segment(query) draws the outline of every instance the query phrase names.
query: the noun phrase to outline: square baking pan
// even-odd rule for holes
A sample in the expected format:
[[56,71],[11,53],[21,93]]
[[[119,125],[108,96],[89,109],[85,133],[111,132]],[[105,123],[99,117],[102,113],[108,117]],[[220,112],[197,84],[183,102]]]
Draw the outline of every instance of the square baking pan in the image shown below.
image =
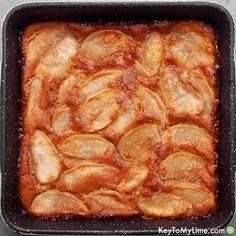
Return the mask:
[[[199,2],[187,3],[134,3],[87,3],[37,3],[20,5],[11,10],[6,17],[3,26],[3,52],[1,86],[1,144],[0,148],[2,175],[1,204],[2,215],[5,222],[11,229],[22,234],[68,234],[141,234],[160,234],[159,227],[169,228],[174,227],[178,228],[183,227],[191,228],[196,227],[204,229],[225,227],[233,216],[235,208],[234,203],[235,193],[234,173],[233,166],[235,145],[234,140],[236,136],[234,120],[235,113],[234,90],[234,60],[233,56],[234,38],[234,29],[232,17],[226,9],[216,4]],[[219,176],[217,208],[212,214],[204,218],[199,218],[147,220],[139,218],[132,218],[122,219],[118,218],[94,219],[81,218],[68,220],[64,219],[54,220],[38,219],[30,216],[25,213],[19,200],[18,191],[18,162],[20,147],[20,132],[21,126],[20,122],[21,104],[21,67],[20,62],[22,58],[20,45],[21,31],[29,24],[34,22],[55,21],[65,21],[81,23],[133,22],[131,23],[161,21],[164,20],[199,20],[213,26],[217,33],[217,41],[219,53],[219,105],[218,109],[219,117],[218,172]]]

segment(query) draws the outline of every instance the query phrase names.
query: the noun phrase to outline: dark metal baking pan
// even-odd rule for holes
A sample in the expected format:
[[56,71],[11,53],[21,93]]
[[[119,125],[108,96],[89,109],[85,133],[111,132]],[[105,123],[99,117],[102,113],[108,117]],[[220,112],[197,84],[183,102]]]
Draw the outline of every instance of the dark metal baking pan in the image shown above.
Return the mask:
[[[233,167],[235,130],[234,117],[235,110],[234,97],[234,62],[233,58],[234,28],[232,18],[226,9],[216,4],[199,2],[189,3],[155,3],[39,3],[20,5],[11,10],[6,17],[3,27],[3,52],[1,86],[1,144],[0,148],[2,175],[2,194],[1,205],[2,215],[6,224],[12,229],[23,234],[108,234],[159,234],[159,227],[169,228],[178,227],[221,228],[227,225],[234,213],[234,172]],[[218,36],[217,41],[219,49],[219,132],[218,163],[219,183],[218,206],[213,214],[205,218],[163,220],[146,220],[138,218],[128,219],[110,218],[97,220],[83,218],[67,220],[49,220],[37,219],[25,214],[19,201],[17,168],[19,155],[19,118],[21,106],[21,70],[19,61],[21,60],[21,51],[19,43],[21,32],[28,23],[52,20],[61,21],[70,21],[79,23],[92,22],[150,22],[162,20],[201,20],[211,25],[216,29]]]

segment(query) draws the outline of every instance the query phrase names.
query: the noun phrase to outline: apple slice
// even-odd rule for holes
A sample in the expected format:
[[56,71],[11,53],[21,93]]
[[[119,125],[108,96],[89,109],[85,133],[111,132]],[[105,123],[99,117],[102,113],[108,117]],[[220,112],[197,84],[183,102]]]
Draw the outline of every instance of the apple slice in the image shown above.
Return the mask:
[[187,211],[190,204],[186,201],[182,199],[171,194],[164,193],[162,192],[157,192],[159,193],[155,193],[152,197],[142,198],[140,198],[137,203],[139,208],[144,214],[149,216],[164,217],[176,217],[182,215]]
[[94,134],[75,134],[65,139],[59,147],[59,149],[63,155],[65,155],[69,157],[72,157],[84,159],[91,159],[99,157],[104,157],[109,151],[113,151],[115,147],[114,146],[114,145],[105,139],[104,139],[98,135]]
[[168,36],[167,40],[170,39],[170,45],[168,45],[171,53],[177,62],[182,66],[189,68],[193,68],[198,66],[209,65],[213,65],[214,61],[214,46],[212,42],[205,32],[205,35],[203,26],[197,25],[193,23],[185,24],[186,23],[181,23],[176,25]]
[[42,132],[43,131],[36,130],[34,134],[31,139],[31,150],[35,167],[36,176],[39,182],[43,184],[47,184],[56,181],[61,171],[61,166],[59,158],[59,154],[56,148],[52,142],[47,135]]
[[63,135],[68,132],[69,132],[73,131],[70,128],[71,116],[71,112],[69,107],[65,105],[62,106],[57,108],[56,108],[53,114],[52,121],[52,126],[55,133],[59,136]]
[[46,54],[42,57],[40,62],[37,67],[35,73],[37,73],[35,74],[44,78],[50,77],[51,78],[57,78],[64,75],[67,71],[69,68],[71,63],[71,59],[77,55],[78,47],[78,43],[76,39],[72,36],[70,35],[66,35],[49,49]]
[[168,108],[172,110],[173,112],[192,115],[197,115],[203,112],[204,108],[204,104],[200,97],[196,95],[197,94],[193,92],[188,89],[181,81],[180,76],[174,68],[170,67],[163,67],[161,71],[160,82],[160,89],[164,102]]
[[103,187],[109,187],[114,188],[117,184],[119,179],[118,175],[119,173],[118,169],[112,166],[108,165],[91,162],[81,162],[80,164],[73,168],[63,173],[58,183],[58,187],[62,190],[73,191],[71,192],[85,193],[90,192],[98,188]]
[[63,27],[54,27],[51,26],[44,28],[33,33],[27,40],[26,49],[25,53],[26,53],[25,57],[26,61],[31,62],[29,63],[33,64],[37,61],[40,60],[41,57],[45,52],[47,50],[55,43],[59,40],[60,40],[63,35],[64,33],[65,35],[65,31]]
[[78,112],[79,116],[77,122],[79,123],[77,123],[81,131],[88,133],[92,133],[96,131],[100,130],[108,126],[118,114],[118,113],[120,106],[117,101],[117,98],[120,92],[117,90],[112,89],[109,89],[105,90],[101,91],[103,92],[97,94],[92,97],[86,102],[81,107]]
[[189,202],[194,205],[198,205],[200,204],[205,206],[205,207],[210,209],[215,207],[215,197],[213,193],[208,190],[208,189],[198,185],[199,184],[186,183],[183,182],[174,184],[173,185],[170,191],[171,194],[184,200]]
[[58,91],[57,101],[57,105],[59,106],[65,103],[68,93],[73,89],[74,85],[75,87],[78,83],[81,87],[82,85],[86,79],[86,77],[82,71],[77,71],[72,74],[66,79],[64,81],[61,85]]
[[85,201],[88,205],[94,215],[100,215],[105,216],[103,215],[112,216],[127,216],[136,214],[137,212],[135,205],[130,201],[123,196],[123,195],[116,191],[108,189],[100,189],[102,190],[97,190],[88,194],[84,196]]
[[160,136],[159,133],[159,126],[155,124],[145,124],[132,129],[124,134],[119,143],[118,148],[123,159],[128,160],[140,160],[148,158],[156,158],[156,145],[161,142]]
[[129,52],[134,43],[134,40],[130,37],[118,30],[100,30],[92,33],[86,37],[83,41],[81,45],[81,52],[85,53],[86,56],[99,59],[100,58],[104,58],[116,53],[122,53]]
[[201,154],[206,158],[211,161],[214,160],[214,139],[203,129],[199,127],[194,125],[184,124],[181,123],[176,125],[172,126],[166,130],[164,132],[162,136],[162,143],[165,144],[169,144],[175,146],[173,147],[185,148],[190,149],[196,151]]
[[109,138],[109,139],[117,141],[121,135],[134,125],[140,116],[142,111],[141,101],[137,98],[136,97],[132,97],[132,99],[127,102],[123,108],[122,106],[120,113],[111,125],[106,128],[103,133],[104,136]]
[[59,216],[63,214],[70,214],[75,213],[81,215],[85,215],[88,213],[88,209],[81,199],[79,199],[76,195],[66,192],[62,192],[56,189],[51,189],[37,195],[33,200],[31,204],[30,211],[33,214],[41,217],[46,216],[53,216],[51,217]]
[[118,80],[122,78],[123,74],[123,71],[121,70],[115,69],[112,69],[108,70],[104,70],[100,71],[95,74],[83,85],[79,91],[79,96],[83,98],[84,100],[90,96],[97,93],[102,91],[103,90],[111,88]]
[[133,162],[135,163],[130,163],[130,170],[129,170],[127,175],[123,178],[117,187],[117,190],[121,192],[127,192],[131,191],[136,188],[144,181],[148,174],[149,170],[145,162]]
[[180,180],[195,181],[195,182],[200,180],[201,182],[201,174],[203,174],[208,173],[206,165],[207,165],[207,161],[203,158],[197,155],[192,154],[187,152],[177,152],[168,156],[161,162],[160,166],[159,173],[162,179],[167,180]]
[[204,109],[202,113],[204,115],[210,115],[212,112],[214,107],[215,101],[215,94],[210,82],[212,78],[205,76],[203,72],[199,69],[192,69],[194,70],[185,71],[185,72],[181,74],[181,80],[184,85],[193,93],[198,95],[199,99],[200,98],[204,105]]
[[142,102],[143,110],[143,116],[146,118],[150,119],[155,120],[164,125],[165,125],[167,119],[166,116],[166,108],[163,102],[157,94],[151,90],[140,85],[137,90],[137,96],[139,97]]
[[152,76],[156,75],[160,66],[163,56],[163,42],[159,33],[154,31],[155,32],[151,32],[142,44],[142,45],[138,50],[138,59],[135,64],[135,66],[138,72],[142,73],[148,76]]

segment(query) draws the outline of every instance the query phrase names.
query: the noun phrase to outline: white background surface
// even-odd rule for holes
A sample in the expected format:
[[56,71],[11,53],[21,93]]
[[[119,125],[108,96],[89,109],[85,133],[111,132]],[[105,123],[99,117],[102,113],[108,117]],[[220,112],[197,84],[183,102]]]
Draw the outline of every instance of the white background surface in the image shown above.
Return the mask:
[[[34,0],[0,0],[0,21],[1,27],[6,14],[9,10],[18,5],[23,3],[38,2],[48,2],[50,1],[46,0],[40,0],[42,1]],[[213,0],[211,1],[204,1],[207,2],[212,2],[217,3],[223,6],[229,10],[234,19],[234,22],[236,22],[236,0]],[[11,236],[16,235],[16,234],[8,229],[4,224],[0,216],[0,236]],[[236,215],[234,217],[230,224],[234,226],[236,231]],[[72,1],[68,1],[64,0],[65,1],[59,0],[51,0],[50,2],[72,2]],[[123,2],[125,1],[115,0],[109,0],[109,2]],[[148,1],[142,0],[134,0],[137,2],[146,2]],[[179,2],[193,2],[196,0],[184,1],[183,0]],[[86,0],[83,2],[94,2],[96,1],[90,0]],[[106,0],[98,0],[95,2],[106,2]],[[149,0],[149,2],[155,2],[155,0]],[[2,40],[1,38],[0,47],[1,48]],[[164,2],[173,2],[168,0]],[[0,50],[0,59],[1,57],[1,49]],[[159,0],[160,3],[164,0]],[[129,0],[130,3],[133,0]],[[177,1],[173,1],[176,2],[179,0],[175,0]],[[74,1],[75,2],[80,2],[78,1]],[[235,233],[234,235],[236,235],[236,232]]]

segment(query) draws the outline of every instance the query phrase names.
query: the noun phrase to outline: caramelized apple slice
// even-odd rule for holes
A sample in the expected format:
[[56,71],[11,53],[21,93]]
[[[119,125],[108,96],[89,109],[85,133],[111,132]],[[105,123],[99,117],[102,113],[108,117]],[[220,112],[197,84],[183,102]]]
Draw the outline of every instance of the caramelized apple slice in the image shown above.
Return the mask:
[[78,124],[80,128],[80,130],[84,132],[91,133],[102,129],[108,126],[113,120],[114,116],[118,115],[119,105],[116,100],[118,95],[119,95],[119,90],[107,89],[91,98],[86,102],[83,105],[79,110]]
[[78,43],[76,39],[70,35],[67,35],[64,37],[54,45],[50,48],[50,50],[42,57],[40,62],[38,66],[37,65],[36,74],[37,74],[45,78],[49,77],[52,78],[56,78],[64,75],[67,71],[70,65],[71,59],[75,56],[76,56],[78,48]]
[[193,115],[197,115],[201,113],[202,112],[204,108],[204,104],[202,100],[194,93],[190,91],[182,84],[178,74],[177,73],[172,67],[166,67],[161,69],[160,88],[161,94],[167,107],[171,109],[173,111],[177,113],[181,113]]
[[38,118],[39,114],[38,113],[36,117],[36,113],[40,110],[40,96],[42,88],[42,83],[40,79],[34,78],[30,83],[29,87],[28,96],[28,101],[26,113],[26,126],[29,128],[34,128],[35,126],[35,122],[37,116]]
[[57,135],[59,135],[59,136],[72,131],[70,128],[71,116],[71,112],[69,107],[65,105],[64,105],[61,107],[56,108],[53,114],[52,123],[53,130],[54,130]]
[[177,180],[184,179],[190,181],[197,181],[201,180],[201,174],[208,173],[206,166],[207,162],[201,157],[187,152],[177,152],[167,156],[165,160],[161,162],[160,166],[159,173],[162,179],[167,180]]
[[142,111],[141,102],[140,100],[135,97],[133,97],[132,100],[128,101],[125,107],[121,109],[121,112],[110,126],[104,131],[104,135],[109,138],[113,140],[118,138],[125,132],[133,125],[134,125],[140,116]]
[[118,81],[123,76],[123,72],[122,70],[114,69],[112,70],[104,70],[100,71],[92,76],[82,87],[79,92],[80,97],[84,98],[84,99],[105,89],[108,89]]
[[65,172],[64,173],[61,177],[58,184],[58,187],[63,190],[66,190],[74,192],[84,193],[89,192],[101,187],[114,187],[117,185],[118,179],[118,169],[112,166],[108,165],[90,162],[82,162],[82,163],[75,167]]
[[147,118],[159,121],[161,124],[165,124],[166,122],[166,110],[165,106],[163,102],[157,94],[149,89],[142,86],[139,86],[137,90],[137,95],[140,99],[142,101],[143,109],[143,115],[146,119]]
[[137,210],[135,209],[135,205],[121,194],[119,192],[107,189],[102,189],[90,193],[84,197],[85,201],[88,205],[94,215],[98,215],[117,216],[122,215],[120,216],[128,215],[132,215],[137,213]]
[[124,134],[119,143],[118,148],[120,152],[120,153],[125,160],[129,160],[150,158],[155,158],[156,156],[155,149],[156,151],[156,145],[161,141],[159,133],[159,126],[155,124],[145,124],[132,129]]
[[57,179],[60,173],[61,169],[60,161],[58,157],[59,157],[59,154],[53,143],[51,141],[44,133],[38,130],[36,130],[31,140],[31,151],[32,153],[35,166],[36,177],[40,183],[45,184],[53,182]]
[[152,76],[156,75],[160,66],[163,56],[163,43],[160,34],[157,32],[152,32],[146,39],[143,43],[141,47],[138,51],[138,60],[135,65],[137,70],[138,71],[148,76]]
[[147,166],[145,162],[142,163],[138,162],[137,162],[129,164],[131,165],[130,169],[128,173],[122,180],[117,187],[117,190],[121,192],[127,192],[131,191],[136,188],[144,181],[147,176],[149,171]]
[[30,36],[27,41],[26,48],[26,53],[25,57],[26,61],[28,61],[33,64],[36,60],[40,59],[40,58],[45,52],[48,49],[63,36],[64,32],[65,33],[63,28],[61,27],[47,27],[43,29],[38,31],[37,31]]
[[179,64],[188,68],[193,68],[197,66],[208,65],[212,65],[214,62],[214,47],[210,39],[202,31],[204,31],[204,26],[198,26],[194,23],[190,24],[181,23],[176,25],[168,37],[170,40],[170,45],[167,45],[170,47],[170,51],[173,56]]
[[140,210],[145,213],[144,214],[149,216],[166,217],[176,217],[180,215],[182,215],[187,211],[190,204],[186,201],[182,199],[171,194],[164,193],[162,192],[157,192],[159,193],[155,193],[152,197],[146,198],[140,198],[137,203]]
[[[207,115],[211,114],[212,111],[214,106],[215,99],[215,95],[213,90],[208,81],[208,78],[204,75],[202,71],[198,69],[193,69],[195,70],[190,70],[185,72],[181,74],[181,79],[185,86],[189,88],[192,92],[198,95],[201,99],[204,104],[204,110],[202,114],[204,115],[206,114]],[[212,78],[209,78],[209,82],[210,80]]]
[[75,213],[81,215],[85,215],[88,211],[87,207],[76,195],[66,192],[62,192],[58,190],[54,189],[50,189],[37,195],[33,200],[30,208],[30,212],[38,216],[59,216],[63,214],[68,214]]
[[175,183],[177,184],[173,184],[173,185],[170,192],[171,194],[176,196],[180,198],[189,202],[194,205],[199,204],[203,205],[207,208],[214,208],[215,206],[215,197],[213,193],[211,192],[206,188],[200,187],[200,186],[196,184],[186,183]]
[[85,38],[81,45],[81,51],[85,53],[86,56],[94,58],[102,58],[110,56],[113,54],[117,53],[121,53],[130,52],[130,46],[131,48],[134,43],[133,39],[126,35],[120,31],[116,30],[100,30],[92,33]]
[[199,127],[194,125],[184,124],[178,124],[171,127],[164,132],[162,138],[162,142],[165,143],[170,144],[177,147],[190,149],[193,150],[197,151],[199,153],[204,155],[207,159],[212,160],[214,159],[213,141],[214,141],[212,137],[203,129]]
[[60,105],[66,102],[67,94],[71,91],[74,86],[78,84],[82,85],[86,78],[86,77],[82,71],[76,71],[76,72],[72,74],[65,80],[64,81],[61,85],[58,92],[57,104]]
[[104,157],[109,151],[114,150],[114,145],[105,139],[101,138],[99,135],[93,134],[77,134],[69,137],[65,139],[59,148],[62,154],[70,157],[74,157],[84,159],[92,159],[98,157]]

